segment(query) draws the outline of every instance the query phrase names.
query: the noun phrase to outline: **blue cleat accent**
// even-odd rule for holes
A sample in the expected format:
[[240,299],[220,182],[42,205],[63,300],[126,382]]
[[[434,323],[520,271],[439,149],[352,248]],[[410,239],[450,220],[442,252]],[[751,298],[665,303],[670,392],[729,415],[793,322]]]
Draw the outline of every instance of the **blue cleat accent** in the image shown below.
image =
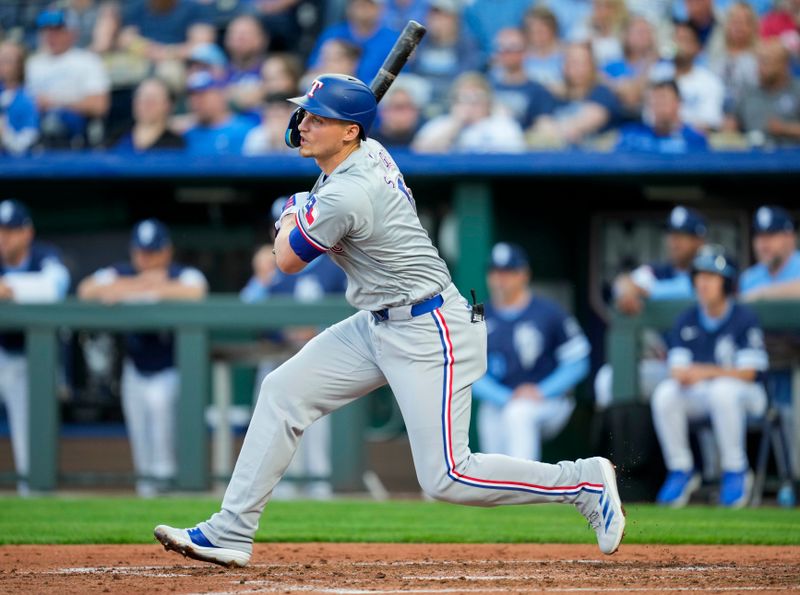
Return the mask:
[[658,493],[656,500],[657,504],[679,508],[685,506],[688,502],[692,494],[700,486],[701,478],[699,474],[692,471],[670,471],[664,483]]
[[199,528],[182,529],[170,527],[165,525],[160,525],[155,528],[154,533],[155,538],[168,550],[176,551],[184,556],[200,561],[213,563],[230,568],[247,566],[251,555],[246,552],[215,546],[209,541]]
[[753,475],[748,469],[740,472],[724,472],[721,479],[720,492],[720,505],[725,507],[736,508],[740,508],[746,506],[749,502],[751,494],[753,482]]

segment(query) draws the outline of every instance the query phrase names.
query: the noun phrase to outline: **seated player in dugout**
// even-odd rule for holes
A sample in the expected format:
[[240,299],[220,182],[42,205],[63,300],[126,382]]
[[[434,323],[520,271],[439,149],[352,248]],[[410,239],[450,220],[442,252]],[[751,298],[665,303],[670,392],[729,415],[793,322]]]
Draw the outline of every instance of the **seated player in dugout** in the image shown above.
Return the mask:
[[[121,384],[122,406],[132,451],[134,467],[137,476],[136,491],[141,497],[152,497],[170,488],[177,470],[175,433],[179,379],[173,352],[174,338],[170,331],[128,333],[124,336],[125,354]],[[173,246],[168,228],[158,219],[148,219],[135,224],[130,241],[130,261],[118,263],[99,270],[82,281],[78,288],[80,299],[98,301],[109,305],[124,302],[151,302],[165,300],[200,300],[207,294],[207,281],[200,271],[173,261]]]
[[541,461],[541,441],[559,434],[568,421],[576,404],[568,394],[589,372],[590,345],[575,319],[567,314],[557,303],[533,293],[530,288],[530,268],[526,252],[518,245],[498,242],[492,249],[488,278],[491,301],[486,308],[486,321],[488,338],[488,372],[473,385],[473,395],[481,401],[478,417],[478,429],[482,451]]
[[743,507],[749,502],[753,482],[745,447],[747,416],[761,416],[766,409],[767,397],[762,381],[763,374],[768,368],[768,358],[764,345],[763,334],[755,314],[749,307],[734,302],[737,273],[735,264],[720,246],[710,245],[703,248],[694,260],[691,273],[698,302],[679,316],[671,332],[669,353],[670,377],[659,384],[652,397],[652,416],[668,473],[667,477],[657,496],[657,503],[674,507],[684,506],[701,483],[700,473],[696,471],[689,440],[689,422],[710,418],[722,469],[719,504],[726,507]]
[[[745,303],[771,300],[800,300],[800,253],[797,249],[796,223],[786,210],[778,206],[765,205],[756,210],[752,221],[753,239],[753,250],[757,263],[750,267],[742,274],[739,287],[741,298]],[[795,445],[798,438],[794,423],[792,407],[792,370],[797,359],[798,332],[768,333],[766,339],[771,365],[767,381],[770,388],[770,394],[779,412],[783,432],[790,444],[789,452],[793,455],[797,452]],[[798,461],[792,460],[792,469],[798,469]]]
[[[693,209],[678,205],[669,214],[665,227],[665,243],[667,262],[643,264],[631,272],[619,275],[613,283],[613,295],[615,308],[625,315],[639,315],[647,300],[669,300],[692,299],[693,293],[690,272],[693,259],[706,240],[708,229],[705,217]],[[647,333],[643,358],[639,363],[639,384],[643,395],[650,396],[656,385],[668,375],[666,361],[666,347],[662,338],[657,333]],[[613,399],[612,391],[613,371],[610,364],[604,364],[597,373],[594,383],[596,406],[601,409],[608,407]]]

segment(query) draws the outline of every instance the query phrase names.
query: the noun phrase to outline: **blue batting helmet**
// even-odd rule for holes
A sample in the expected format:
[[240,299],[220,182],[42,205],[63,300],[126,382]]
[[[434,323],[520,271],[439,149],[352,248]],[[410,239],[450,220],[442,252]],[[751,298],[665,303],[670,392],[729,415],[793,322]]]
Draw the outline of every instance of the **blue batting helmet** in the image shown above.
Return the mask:
[[323,74],[316,78],[305,95],[288,100],[299,107],[291,117],[286,134],[286,144],[295,148],[299,146],[299,133],[297,129],[305,112],[324,117],[353,122],[359,125],[362,138],[366,138],[367,132],[375,119],[377,108],[377,102],[373,93],[368,86],[355,77],[338,74]]
[[726,294],[730,294],[734,292],[737,276],[737,267],[735,261],[728,255],[723,247],[718,245],[705,245],[699,249],[692,263],[691,272],[692,280],[698,272],[706,272],[716,274],[722,276],[725,281],[724,286]]

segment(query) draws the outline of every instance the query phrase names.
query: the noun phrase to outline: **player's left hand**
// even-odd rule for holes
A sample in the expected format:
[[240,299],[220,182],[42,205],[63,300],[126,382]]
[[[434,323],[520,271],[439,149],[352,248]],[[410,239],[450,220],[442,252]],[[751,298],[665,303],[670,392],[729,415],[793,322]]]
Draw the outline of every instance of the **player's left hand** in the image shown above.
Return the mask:
[[305,204],[310,194],[309,192],[300,192],[294,194],[289,197],[283,207],[280,215],[275,223],[275,227],[276,233],[280,231],[283,219],[288,215],[297,213]]

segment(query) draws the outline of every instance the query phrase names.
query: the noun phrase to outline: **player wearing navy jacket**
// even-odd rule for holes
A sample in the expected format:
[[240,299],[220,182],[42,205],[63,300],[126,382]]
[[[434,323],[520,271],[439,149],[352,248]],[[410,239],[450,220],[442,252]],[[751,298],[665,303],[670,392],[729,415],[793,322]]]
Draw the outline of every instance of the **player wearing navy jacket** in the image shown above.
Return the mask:
[[[179,384],[179,378],[173,356],[173,335],[168,332],[155,333],[127,333],[124,338],[126,355],[121,383],[122,404],[132,449],[134,466],[137,476],[136,492],[142,497],[151,497],[168,487],[176,471],[175,421]],[[80,283],[78,294],[82,299],[97,300],[110,304],[121,302],[149,302],[163,300],[200,300],[207,292],[207,281],[199,270],[172,262],[172,244],[167,226],[155,219],[147,219],[135,225],[131,238],[131,261],[101,269]]]
[[[666,223],[666,234],[665,241],[668,260],[664,262],[644,264],[638,267],[629,274],[622,274],[615,279],[613,290],[615,307],[623,314],[634,315],[641,313],[646,300],[668,300],[689,299],[694,295],[689,272],[693,259],[700,247],[704,244],[708,229],[706,219],[697,211],[679,205],[671,211]],[[644,358],[639,362],[639,370],[641,393],[649,397],[659,382],[668,376],[668,370],[664,360],[666,347],[657,334],[651,333],[648,337]],[[610,364],[605,364],[597,373],[594,384],[596,404],[600,408],[606,408],[612,401],[612,390],[613,372]]]
[[689,421],[710,417],[723,471],[720,489],[720,505],[740,508],[748,503],[752,486],[752,477],[745,449],[745,424],[748,415],[758,416],[763,414],[767,401],[765,389],[760,381],[760,374],[768,369],[768,358],[764,347],[763,334],[755,314],[747,307],[733,301],[737,273],[735,265],[719,246],[708,246],[703,248],[693,262],[692,275],[698,303],[678,317],[670,338],[669,363],[672,376],[658,385],[652,399],[652,416],[669,474],[657,497],[657,503],[678,507],[685,505],[700,483],[700,475],[695,470],[688,437]]
[[[33,223],[27,207],[17,200],[10,199],[0,202],[0,301],[12,301],[21,303],[58,301],[64,298],[70,286],[70,276],[56,248],[34,241]],[[28,448],[29,438],[28,371],[24,348],[24,334],[20,332],[0,333],[0,397],[5,405],[10,428],[15,467],[19,476],[18,491],[24,496],[28,491],[25,477],[29,470],[29,457]]]
[[484,452],[495,452],[521,458],[541,460],[541,439],[556,435],[566,424],[574,408],[574,400],[566,394],[588,374],[590,345],[574,318],[570,317],[554,302],[532,294],[529,289],[530,273],[527,256],[522,248],[514,244],[498,243],[492,250],[488,281],[492,303],[485,308],[488,339],[488,373],[473,385],[473,395],[482,401],[479,412],[478,427],[481,446]]

